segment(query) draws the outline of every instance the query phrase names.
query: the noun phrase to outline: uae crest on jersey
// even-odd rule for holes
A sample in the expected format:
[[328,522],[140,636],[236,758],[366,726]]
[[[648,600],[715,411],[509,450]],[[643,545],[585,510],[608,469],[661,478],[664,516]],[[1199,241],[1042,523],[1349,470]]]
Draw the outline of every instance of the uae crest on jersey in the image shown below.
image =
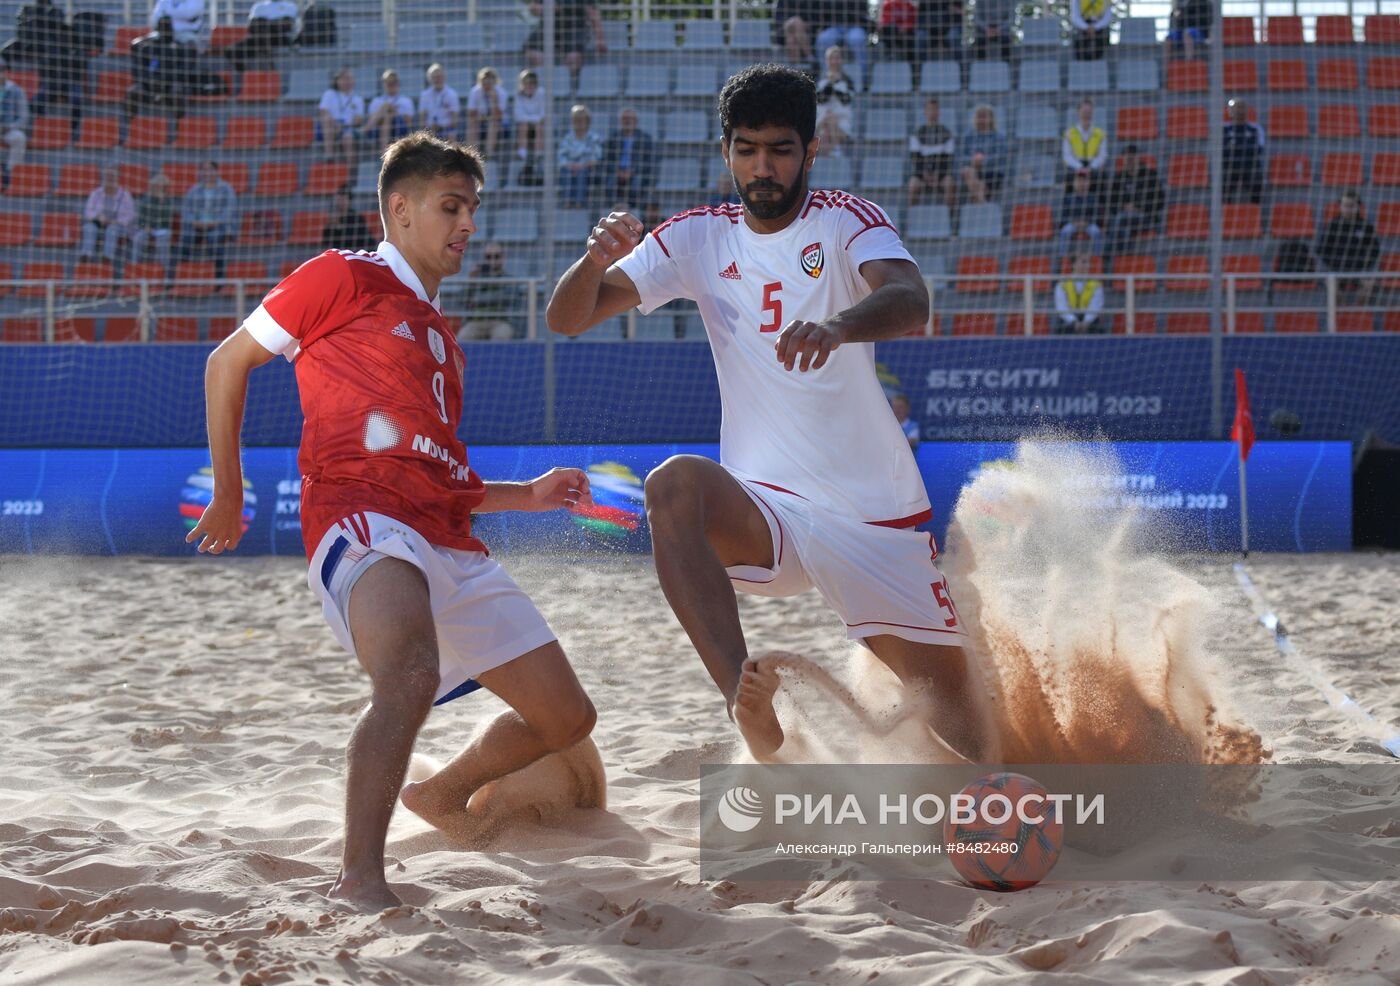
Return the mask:
[[821,277],[824,264],[824,252],[821,242],[816,242],[804,247],[801,254],[801,262],[804,272],[810,277],[814,279]]
[[430,327],[427,331],[429,346],[431,352],[439,365],[446,363],[446,351],[444,341],[442,337],[438,331]]

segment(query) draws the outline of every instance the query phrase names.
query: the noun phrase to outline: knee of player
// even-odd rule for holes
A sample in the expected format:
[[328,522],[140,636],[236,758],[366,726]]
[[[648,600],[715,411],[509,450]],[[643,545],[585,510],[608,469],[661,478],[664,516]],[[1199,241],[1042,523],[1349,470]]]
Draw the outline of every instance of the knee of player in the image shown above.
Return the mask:
[[586,695],[580,694],[575,701],[567,703],[550,722],[537,729],[546,746],[552,751],[560,751],[568,748],[588,737],[596,724],[596,711],[591,701]]
[[396,665],[386,669],[374,679],[374,700],[376,704],[386,704],[426,712],[434,700],[440,684],[440,677],[437,654],[432,649],[425,648],[406,657]]
[[690,456],[673,456],[649,473],[644,484],[645,504],[649,516],[698,513],[701,505],[701,497],[699,480]]

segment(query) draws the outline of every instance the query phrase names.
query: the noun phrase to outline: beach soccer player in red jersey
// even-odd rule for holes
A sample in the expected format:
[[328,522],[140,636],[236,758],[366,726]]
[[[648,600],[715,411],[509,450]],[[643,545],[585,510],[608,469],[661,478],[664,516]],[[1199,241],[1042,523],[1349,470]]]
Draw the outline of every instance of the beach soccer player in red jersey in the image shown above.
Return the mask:
[[930,535],[914,530],[932,514],[916,461],[876,377],[873,342],[923,331],[931,304],[917,267],[881,208],[844,191],[810,190],[808,176],[818,152],[814,85],[803,73],[776,65],[757,65],[730,77],[719,96],[723,157],[742,202],[683,212],[647,233],[631,214],[613,212],[594,227],[585,252],[558,284],[548,307],[549,326],[570,336],[637,306],[645,314],[678,297],[696,301],[710,341],[722,400],[720,462],[686,454],[669,459],[648,476],[644,489],[658,577],[667,599],[729,705],[730,713],[756,758],[771,757],[785,738],[772,704],[782,658],[748,656],[734,590],[786,598],[816,587],[849,628],[905,685],[930,701],[929,725],[954,752],[975,761],[985,751],[980,701],[962,646],[964,635]]
[[[310,563],[308,580],[337,639],[358,658],[371,680],[372,697],[349,738],[344,865],[330,893],[368,907],[399,904],[384,877],[384,842],[396,799],[448,833],[466,824],[467,800],[481,786],[585,739],[593,727],[595,712],[545,619],[471,532],[471,513],[507,510],[545,511],[591,501],[586,475],[579,469],[555,469],[528,483],[484,483],[472,469],[457,431],[463,408],[465,358],[439,308],[441,280],[461,270],[485,173],[476,151],[418,132],[398,141],[384,153],[378,196],[387,239],[373,253],[332,250],[311,259],[283,280],[209,359],[206,380],[210,448],[215,482],[213,500],[187,539],[214,555],[235,548],[241,536],[242,488],[239,441],[249,371],[280,354],[293,361],[305,419],[300,450],[302,531]],[[401,789],[416,737],[430,708],[480,687],[488,688],[511,706],[435,776]]]

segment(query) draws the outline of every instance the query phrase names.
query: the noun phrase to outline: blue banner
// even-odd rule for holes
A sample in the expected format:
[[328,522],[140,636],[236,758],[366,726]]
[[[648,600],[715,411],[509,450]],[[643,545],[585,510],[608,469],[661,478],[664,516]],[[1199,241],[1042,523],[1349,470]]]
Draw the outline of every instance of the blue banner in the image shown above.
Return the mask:
[[[194,552],[182,539],[207,503],[212,484],[207,451],[196,449],[0,449],[0,553],[144,554],[176,555]],[[649,551],[642,495],[645,474],[674,453],[717,456],[715,445],[663,445],[484,446],[471,449],[472,466],[487,480],[526,480],[558,464],[584,467],[591,476],[596,506],[580,513],[481,515],[476,530],[487,544],[499,550],[549,550],[566,553],[606,550]],[[1115,443],[1121,470],[1079,478],[1089,502],[1107,507],[1134,505],[1171,535],[1168,544],[1187,550],[1234,551],[1239,549],[1238,460],[1234,445],[1224,442]],[[1340,442],[1261,442],[1253,448],[1248,473],[1252,549],[1296,552],[1349,550],[1351,537],[1350,446]],[[294,448],[245,449],[245,535],[239,554],[301,554],[299,479]],[[961,488],[988,464],[1004,465],[1015,456],[1012,443],[946,443],[921,445],[917,455],[935,513],[930,528],[941,538]]]

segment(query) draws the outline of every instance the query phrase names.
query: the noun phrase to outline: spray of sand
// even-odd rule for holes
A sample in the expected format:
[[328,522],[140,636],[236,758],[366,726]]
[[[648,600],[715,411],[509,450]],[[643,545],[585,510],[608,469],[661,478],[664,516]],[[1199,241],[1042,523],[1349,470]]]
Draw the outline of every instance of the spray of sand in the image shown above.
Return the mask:
[[[1030,439],[1019,444],[1014,460],[987,466],[961,491],[942,564],[969,635],[968,654],[983,679],[984,714],[1000,748],[995,760],[1006,763],[1258,763],[1269,757],[1260,739],[1227,708],[1207,650],[1213,603],[1205,588],[1176,569],[1159,552],[1163,535],[1131,501],[1119,496],[1121,467],[1109,448]],[[926,710],[900,696],[892,675],[871,658],[859,663],[849,691],[804,659],[785,660],[784,722],[795,721],[781,758],[797,762],[844,756],[848,762],[949,762],[949,753],[918,729]],[[850,728],[831,729],[832,716],[844,716]]]

